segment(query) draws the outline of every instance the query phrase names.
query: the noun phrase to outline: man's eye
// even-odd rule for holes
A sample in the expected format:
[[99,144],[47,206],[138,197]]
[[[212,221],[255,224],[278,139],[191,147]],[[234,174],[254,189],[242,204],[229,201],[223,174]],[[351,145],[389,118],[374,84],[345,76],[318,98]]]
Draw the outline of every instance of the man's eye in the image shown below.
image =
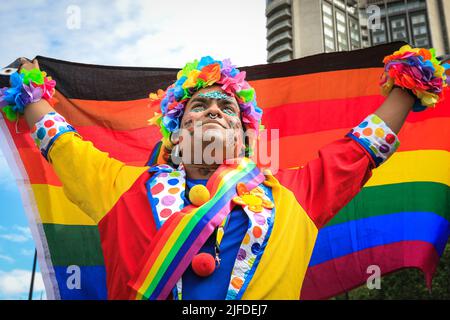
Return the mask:
[[203,105],[197,105],[191,108],[192,113],[193,112],[200,112],[204,110],[205,108],[205,106]]
[[229,107],[226,107],[223,109],[224,113],[228,114],[229,115],[236,115],[236,114],[235,110],[231,107],[227,106]]

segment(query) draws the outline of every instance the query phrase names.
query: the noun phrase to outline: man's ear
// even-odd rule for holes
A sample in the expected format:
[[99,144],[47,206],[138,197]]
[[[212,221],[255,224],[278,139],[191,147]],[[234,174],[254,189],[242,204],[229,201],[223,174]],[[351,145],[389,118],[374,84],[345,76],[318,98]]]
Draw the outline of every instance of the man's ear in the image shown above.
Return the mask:
[[179,144],[180,140],[180,130],[178,130],[173,132],[172,131],[170,138],[171,143],[174,145],[175,145]]

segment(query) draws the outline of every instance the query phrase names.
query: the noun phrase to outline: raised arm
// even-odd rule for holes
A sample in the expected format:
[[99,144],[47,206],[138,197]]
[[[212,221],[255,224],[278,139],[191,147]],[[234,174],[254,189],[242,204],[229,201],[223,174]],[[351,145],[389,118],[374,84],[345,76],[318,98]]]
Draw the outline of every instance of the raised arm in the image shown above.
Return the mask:
[[411,110],[415,100],[411,95],[404,90],[400,88],[394,88],[386,99],[383,103],[375,112],[375,114],[384,120],[384,121],[391,130],[397,134],[400,130],[405,121],[406,118]]
[[443,90],[448,81],[445,72],[449,65],[441,63],[436,57],[433,49],[412,48],[406,44],[391,55],[386,56],[383,61],[385,66],[380,83],[383,93],[387,97],[381,106],[347,134],[345,138],[337,140],[319,150],[319,157],[311,161],[299,170],[285,170],[279,172],[278,177],[283,184],[293,191],[296,197],[318,228],[323,226],[358,193],[371,176],[371,171],[389,158],[397,150],[399,143],[397,136],[410,110],[422,111],[429,107],[434,107],[443,96]]
[[[122,193],[129,189],[134,182],[147,168],[141,167],[127,166],[122,162],[110,157],[108,153],[98,150],[91,142],[83,140],[76,130],[59,115],[45,99],[26,105],[24,112],[25,118],[31,130],[32,136],[43,155],[51,164],[63,186],[64,192],[68,198],[90,216],[95,222],[99,222],[102,218],[116,202]],[[33,62],[24,61],[22,68],[29,70],[40,67],[35,59]]]
[[358,193],[371,176],[372,169],[382,164],[397,149],[398,143],[396,135],[399,131],[412,107],[414,100],[409,94],[400,89],[394,89],[375,113],[367,117],[344,137],[320,149],[318,158],[310,161],[303,167],[297,170],[280,170],[277,176],[281,183],[291,190],[295,195],[300,204],[314,222],[319,229],[323,226]]

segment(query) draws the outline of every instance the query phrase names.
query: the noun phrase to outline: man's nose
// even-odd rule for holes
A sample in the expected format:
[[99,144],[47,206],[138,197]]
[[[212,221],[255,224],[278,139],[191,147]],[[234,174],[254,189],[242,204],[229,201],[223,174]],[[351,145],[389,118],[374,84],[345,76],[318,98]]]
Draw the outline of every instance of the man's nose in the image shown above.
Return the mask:
[[220,115],[221,110],[216,101],[212,101],[208,109],[208,114],[210,113],[216,115]]

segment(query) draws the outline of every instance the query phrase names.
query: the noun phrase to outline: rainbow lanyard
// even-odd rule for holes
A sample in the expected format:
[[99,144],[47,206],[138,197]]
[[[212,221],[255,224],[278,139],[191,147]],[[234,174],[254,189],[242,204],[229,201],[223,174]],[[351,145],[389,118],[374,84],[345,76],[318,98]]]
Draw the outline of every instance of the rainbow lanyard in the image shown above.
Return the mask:
[[223,236],[223,230],[228,221],[227,217],[234,206],[232,200],[236,195],[236,184],[241,181],[251,190],[264,181],[264,176],[252,161],[247,158],[242,158],[239,164],[223,165],[217,169],[206,185],[212,197],[208,202],[199,207],[188,205],[168,218],[156,234],[145,254],[139,269],[139,273],[127,284],[134,290],[133,299],[166,299],[192,260],[215,229],[219,227],[218,234],[219,246]]

